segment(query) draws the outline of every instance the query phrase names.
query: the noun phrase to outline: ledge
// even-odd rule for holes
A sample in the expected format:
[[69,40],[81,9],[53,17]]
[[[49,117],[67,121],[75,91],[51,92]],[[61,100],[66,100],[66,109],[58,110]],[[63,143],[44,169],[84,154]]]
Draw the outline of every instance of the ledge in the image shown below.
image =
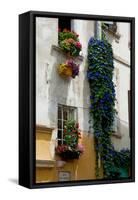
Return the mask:
[[56,167],[55,166],[56,161],[54,160],[36,160],[36,167],[50,168]]
[[121,139],[123,137],[121,135],[115,132],[113,132],[111,136],[117,138],[117,139]]
[[103,29],[104,30],[110,34],[115,37],[117,43],[118,41],[119,43],[119,40],[121,36],[120,34],[109,29],[105,27],[102,27]]
[[[64,52],[59,46],[53,45],[52,44],[52,49],[57,50],[55,51],[59,52],[66,57],[69,58],[69,55],[68,57],[67,53]],[[76,60],[83,61],[84,57],[80,55],[76,57],[72,57]]]
[[117,61],[125,65],[126,67],[130,67],[130,64],[128,62],[117,55],[115,54],[113,54],[113,58]]
[[36,125],[36,132],[47,133],[51,133],[52,135],[52,131],[56,128],[52,127],[48,127],[41,125]]

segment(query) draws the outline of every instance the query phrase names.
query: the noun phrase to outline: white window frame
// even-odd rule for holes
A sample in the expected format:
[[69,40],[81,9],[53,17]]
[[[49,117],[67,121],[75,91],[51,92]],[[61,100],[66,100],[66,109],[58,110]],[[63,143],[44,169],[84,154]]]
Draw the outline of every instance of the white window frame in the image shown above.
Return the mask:
[[[64,122],[68,120],[69,119],[73,119],[77,121],[77,108],[72,106],[62,105],[63,104],[58,104],[58,110],[60,106],[61,110],[61,120],[58,115],[57,117],[57,123],[58,131],[61,131],[61,138],[58,138],[57,139],[59,142],[60,140],[62,145],[64,141],[63,136],[64,126]],[[65,108],[67,111],[67,119],[64,119],[63,112]],[[60,119],[61,123],[61,128],[59,128],[58,123]],[[73,110],[73,116],[71,113]],[[58,137],[58,133],[57,136]]]

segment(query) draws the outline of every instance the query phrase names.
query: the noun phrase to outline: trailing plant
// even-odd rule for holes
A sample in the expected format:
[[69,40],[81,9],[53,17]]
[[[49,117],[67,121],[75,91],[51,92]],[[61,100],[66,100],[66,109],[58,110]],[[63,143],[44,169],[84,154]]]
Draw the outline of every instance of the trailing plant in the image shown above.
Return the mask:
[[76,64],[74,60],[72,59],[70,59],[65,62],[67,63],[63,63],[58,66],[58,71],[59,75],[66,77],[70,77],[74,78],[79,75],[79,64]]
[[60,31],[60,28],[58,32],[58,38],[59,36],[58,40],[59,38],[59,43],[64,40],[67,39],[71,38],[75,40],[75,41],[79,41],[78,40],[79,35],[73,31],[71,31],[67,29],[63,29],[63,31]]
[[57,154],[58,154],[64,159],[78,159],[80,156],[84,151],[84,146],[81,144],[79,144],[79,138],[81,138],[81,134],[79,128],[79,124],[75,122],[77,121],[72,120],[68,120],[65,125],[64,128],[63,141],[64,141],[62,145],[58,145],[56,149]]
[[79,56],[80,50],[81,52],[82,47],[81,43],[79,41],[78,37],[79,35],[72,31],[70,31],[66,29],[64,29],[61,33],[59,30],[59,44],[60,48],[70,56],[72,57],[76,57]]
[[99,39],[90,38],[88,46],[88,68],[87,75],[89,82],[91,97],[90,95],[90,100],[91,104],[90,111],[91,120],[93,120],[93,124],[95,140],[96,158],[96,174],[98,177],[99,173],[98,160],[100,159],[103,165],[103,169],[104,177],[110,177],[111,173],[110,169],[113,168],[114,163],[113,162],[114,147],[111,141],[112,127],[114,119],[115,113],[115,89],[114,84],[112,79],[113,77],[113,72],[114,68],[113,61],[113,54],[111,45],[107,41],[97,40]]
[[131,159],[129,158],[131,158],[130,154],[131,156],[130,150],[126,148],[127,149],[124,148],[122,149],[118,152],[119,151],[115,151],[114,162],[116,167],[121,168],[127,168],[127,170],[130,166]]
[[90,38],[88,45],[88,65],[87,76],[89,81],[90,91],[90,100],[91,104],[90,109],[90,122],[93,122],[94,135],[95,139],[96,159],[96,175],[99,176],[99,171],[98,162],[100,159],[103,166],[103,170],[104,178],[116,178],[120,176],[120,168],[130,168],[130,151],[127,149],[123,149],[120,151],[115,150],[111,140],[112,128],[116,111],[115,108],[115,87],[113,81],[113,72],[114,68],[113,59],[113,53],[111,44],[106,40],[101,40]]

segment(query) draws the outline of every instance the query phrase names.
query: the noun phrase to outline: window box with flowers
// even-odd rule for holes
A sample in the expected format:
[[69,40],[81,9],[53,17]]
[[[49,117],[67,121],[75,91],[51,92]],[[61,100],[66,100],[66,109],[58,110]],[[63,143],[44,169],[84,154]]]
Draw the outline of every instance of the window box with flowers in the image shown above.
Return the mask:
[[76,63],[76,61],[75,63],[73,59],[70,59],[65,62],[67,63],[63,63],[58,66],[58,71],[59,75],[60,75],[64,77],[70,77],[74,78],[79,75],[79,64]]
[[79,41],[79,35],[73,31],[72,31],[65,29],[61,32],[59,31],[58,35],[59,37],[59,47],[70,57],[76,57],[80,55],[80,51],[82,50],[82,46],[80,42]]
[[56,149],[56,153],[64,160],[66,160],[79,159],[80,157],[84,152],[84,147],[83,145],[79,143],[79,139],[81,138],[81,134],[79,128],[79,124],[74,120],[68,120],[65,125],[64,127],[64,131],[63,140],[62,144],[57,146]]
[[82,46],[80,42],[79,41],[79,35],[73,31],[70,31],[66,29],[62,30],[64,31],[59,31],[58,34],[58,47],[53,45],[53,49],[54,49],[59,52],[66,57],[66,61],[58,65],[58,71],[59,75],[65,78],[74,78],[79,75],[79,65],[81,60],[82,62],[83,58],[80,54],[81,50],[82,50]]

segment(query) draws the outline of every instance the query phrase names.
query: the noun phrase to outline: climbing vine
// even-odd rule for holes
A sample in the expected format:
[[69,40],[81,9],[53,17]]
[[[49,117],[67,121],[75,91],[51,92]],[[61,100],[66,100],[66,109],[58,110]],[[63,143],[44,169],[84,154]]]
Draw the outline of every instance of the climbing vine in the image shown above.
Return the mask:
[[115,106],[116,95],[115,94],[115,87],[113,81],[113,73],[114,69],[113,58],[113,53],[111,44],[106,40],[101,40],[90,38],[88,45],[88,66],[87,75],[89,83],[90,89],[90,100],[91,104],[90,109],[90,122],[93,122],[94,135],[95,139],[96,161],[96,176],[99,176],[99,160],[101,161],[103,168],[103,172],[104,178],[114,178],[121,177],[120,170],[122,167],[128,170],[130,166],[130,150],[126,149],[123,149],[119,151],[115,150],[111,140],[112,131],[115,114],[116,113]]
[[112,79],[113,77],[114,64],[113,63],[113,54],[111,45],[107,41],[97,40],[99,39],[90,38],[88,46],[88,68],[87,75],[89,82],[91,97],[90,95],[90,100],[91,104],[90,111],[91,120],[93,121],[93,126],[95,139],[96,159],[96,174],[98,177],[99,173],[98,160],[100,159],[103,165],[103,169],[104,177],[110,177],[113,173],[111,175],[111,170],[113,167],[113,161],[114,149],[113,145],[111,141],[112,128],[115,114],[115,89],[114,84]]

